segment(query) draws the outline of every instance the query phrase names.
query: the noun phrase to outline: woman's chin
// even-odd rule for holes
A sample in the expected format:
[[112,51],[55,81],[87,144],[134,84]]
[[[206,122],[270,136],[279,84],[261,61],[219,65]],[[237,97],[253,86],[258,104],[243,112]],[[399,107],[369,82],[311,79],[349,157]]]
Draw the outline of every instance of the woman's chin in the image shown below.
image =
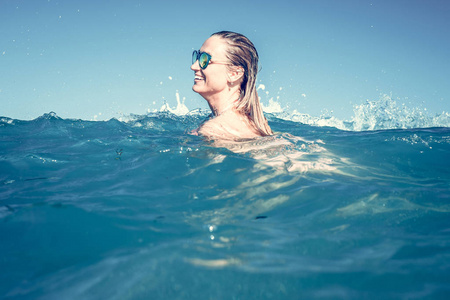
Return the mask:
[[202,91],[201,84],[198,83],[200,82],[195,82],[193,86],[192,85],[192,90],[197,93],[201,93]]

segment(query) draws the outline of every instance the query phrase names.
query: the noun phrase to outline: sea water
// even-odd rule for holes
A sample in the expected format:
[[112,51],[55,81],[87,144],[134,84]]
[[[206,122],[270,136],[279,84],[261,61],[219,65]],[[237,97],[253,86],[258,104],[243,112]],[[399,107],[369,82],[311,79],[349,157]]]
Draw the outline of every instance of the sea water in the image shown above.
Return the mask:
[[60,118],[52,112],[30,121],[0,117],[0,299],[344,299],[448,299],[450,292],[450,133],[448,114],[428,117],[420,112],[389,107],[392,101],[355,107],[355,118],[345,122],[328,117],[314,118],[297,113],[266,114],[276,135],[245,142],[222,144],[187,134],[208,116],[199,110],[179,115],[166,111],[130,116],[123,120],[93,121]]

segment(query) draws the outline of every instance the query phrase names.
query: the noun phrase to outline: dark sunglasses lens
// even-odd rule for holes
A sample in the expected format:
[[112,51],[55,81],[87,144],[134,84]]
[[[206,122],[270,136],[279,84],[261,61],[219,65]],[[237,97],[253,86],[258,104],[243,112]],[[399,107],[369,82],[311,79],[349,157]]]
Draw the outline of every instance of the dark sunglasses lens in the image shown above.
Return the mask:
[[195,50],[192,55],[192,64],[194,64],[197,60],[198,56],[198,52]]
[[208,66],[209,62],[208,55],[206,53],[202,53],[200,56],[199,60],[199,64],[202,69],[204,69]]

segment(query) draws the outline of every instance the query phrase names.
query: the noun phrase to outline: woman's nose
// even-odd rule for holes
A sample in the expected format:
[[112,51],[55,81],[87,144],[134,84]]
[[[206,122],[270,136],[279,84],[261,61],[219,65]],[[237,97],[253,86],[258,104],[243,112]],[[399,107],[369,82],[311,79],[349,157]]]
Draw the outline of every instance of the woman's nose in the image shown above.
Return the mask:
[[191,65],[190,69],[194,71],[198,71],[200,69],[199,67],[198,60],[197,60]]

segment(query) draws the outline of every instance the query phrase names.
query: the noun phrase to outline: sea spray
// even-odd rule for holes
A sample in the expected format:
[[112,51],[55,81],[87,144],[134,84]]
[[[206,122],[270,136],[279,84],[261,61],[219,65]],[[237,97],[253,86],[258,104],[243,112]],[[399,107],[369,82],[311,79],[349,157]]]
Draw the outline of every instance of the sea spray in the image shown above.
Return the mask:
[[189,111],[189,110],[185,104],[185,99],[183,96],[183,101],[180,101],[180,96],[178,91],[176,91],[176,97],[177,105],[175,108],[171,108],[168,103],[165,102],[161,108],[160,111],[168,111],[174,114],[179,116],[181,115],[185,115],[190,112]]
[[294,110],[291,112],[286,108],[282,109],[279,103],[270,98],[268,106],[264,106],[265,112],[270,114],[277,118],[314,126],[325,127],[332,127],[343,130],[350,131],[367,131],[389,129],[431,128],[432,127],[450,127],[450,114],[445,111],[439,114],[434,115],[428,112],[426,108],[415,107],[411,108],[404,104],[400,105],[388,95],[384,95],[378,100],[374,101],[368,100],[364,103],[355,105],[353,109],[353,116],[348,120],[342,120],[332,115],[332,113],[325,112],[319,117],[314,116]]
[[[296,109],[292,110],[288,106],[282,107],[278,95],[275,100],[272,96],[267,100],[262,100],[260,96],[261,105],[269,120],[274,117],[281,119],[319,127],[333,127],[341,130],[352,131],[368,131],[388,129],[429,128],[436,127],[450,127],[450,113],[444,111],[439,114],[432,114],[426,108],[416,107],[410,107],[404,103],[400,105],[389,95],[383,95],[377,100],[366,100],[364,103],[353,105],[353,115],[347,120],[335,117],[332,112],[324,111],[320,116],[312,116],[306,113],[300,112]],[[199,114],[207,116],[209,114],[207,110],[203,109],[190,110],[185,104],[186,100],[184,96],[181,101],[178,90],[176,96],[177,106],[172,108],[166,101],[160,109],[159,112],[169,112],[175,115],[180,116],[191,114]],[[264,91],[266,95],[270,95],[264,84],[258,84],[257,91]],[[307,96],[302,93],[301,97]],[[159,110],[153,110],[154,113]]]

